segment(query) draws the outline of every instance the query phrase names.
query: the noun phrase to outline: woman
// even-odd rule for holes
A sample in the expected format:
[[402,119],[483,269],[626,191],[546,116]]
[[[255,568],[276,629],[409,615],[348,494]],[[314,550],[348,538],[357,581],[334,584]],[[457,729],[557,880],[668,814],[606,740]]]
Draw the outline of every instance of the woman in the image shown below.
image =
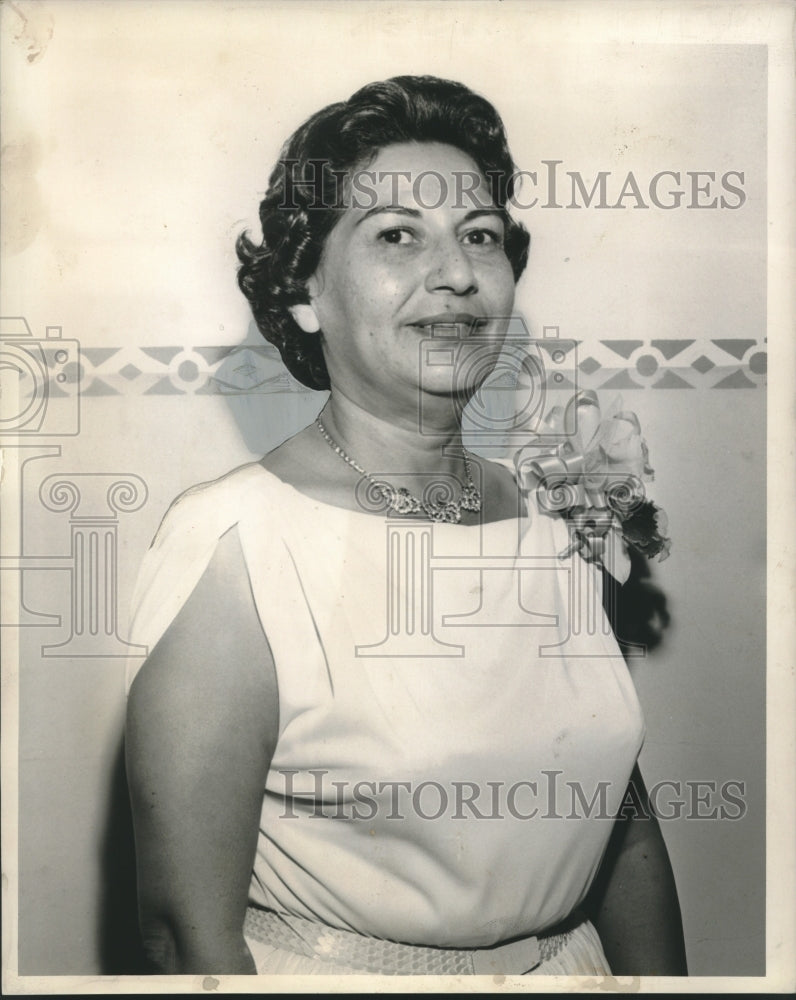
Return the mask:
[[[506,464],[476,460],[461,444],[461,404],[484,380],[483,356],[500,353],[529,236],[509,215],[513,169],[501,121],[490,104],[459,84],[427,77],[402,77],[369,86],[314,115],[287,143],[261,206],[262,244],[239,239],[240,283],[262,332],[278,346],[293,376],[331,396],[316,421],[262,459],[189,491],[173,504],[147,556],[137,591],[134,632],[152,651],[129,691],[127,758],[136,834],[141,930],[153,967],[163,972],[344,972],[630,974],[684,974],[682,932],[671,870],[656,821],[640,811],[614,824],[631,775],[637,802],[644,790],[634,765],[644,733],[639,707],[615,640],[597,630],[585,658],[543,655],[566,637],[570,574],[555,558],[569,540],[563,520],[531,510]],[[559,787],[581,792],[561,810],[550,799]],[[583,579],[597,570],[574,554]]]

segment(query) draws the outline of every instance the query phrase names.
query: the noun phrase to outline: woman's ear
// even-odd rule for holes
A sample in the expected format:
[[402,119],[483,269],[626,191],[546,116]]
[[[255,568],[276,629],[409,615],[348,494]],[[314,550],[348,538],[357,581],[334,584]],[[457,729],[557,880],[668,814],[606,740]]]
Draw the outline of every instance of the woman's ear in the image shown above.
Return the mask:
[[300,328],[306,333],[317,333],[320,329],[320,324],[316,313],[312,305],[303,303],[290,306],[289,310],[293,318]]

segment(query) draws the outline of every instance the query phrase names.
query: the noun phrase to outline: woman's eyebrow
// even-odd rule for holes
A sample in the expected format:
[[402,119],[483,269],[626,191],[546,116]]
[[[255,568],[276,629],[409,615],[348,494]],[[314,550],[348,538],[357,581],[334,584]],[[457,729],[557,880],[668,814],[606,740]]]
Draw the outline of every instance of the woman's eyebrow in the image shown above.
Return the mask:
[[[383,205],[373,207],[364,213],[356,222],[357,226],[372,216],[388,213],[404,215],[418,219],[422,214],[420,210],[399,205]],[[497,208],[478,208],[468,212],[462,220],[462,224],[471,221],[475,218],[485,216],[496,217],[503,220],[503,213]]]
[[419,210],[399,205],[388,205],[384,206],[377,206],[372,208],[367,211],[357,220],[356,225],[359,225],[367,219],[377,214],[392,213],[405,215],[416,218],[420,217],[421,213]]
[[479,208],[472,210],[465,215],[462,221],[462,224],[470,221],[475,218],[486,216],[496,217],[503,221],[503,213],[497,208]]

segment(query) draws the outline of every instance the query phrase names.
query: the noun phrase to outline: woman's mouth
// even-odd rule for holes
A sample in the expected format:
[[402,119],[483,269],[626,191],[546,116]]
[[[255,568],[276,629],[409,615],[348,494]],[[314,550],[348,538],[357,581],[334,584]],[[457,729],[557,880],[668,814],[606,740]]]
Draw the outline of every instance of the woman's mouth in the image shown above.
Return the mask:
[[464,339],[476,335],[487,327],[489,322],[487,318],[466,313],[442,313],[418,319],[408,325],[423,332],[426,336],[443,338]]

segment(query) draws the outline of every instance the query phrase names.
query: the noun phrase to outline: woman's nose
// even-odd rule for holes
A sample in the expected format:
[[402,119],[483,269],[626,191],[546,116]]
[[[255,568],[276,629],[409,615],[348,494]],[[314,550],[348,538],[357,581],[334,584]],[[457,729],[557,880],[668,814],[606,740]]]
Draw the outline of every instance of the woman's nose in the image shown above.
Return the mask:
[[458,295],[471,295],[478,291],[478,283],[470,257],[457,239],[442,241],[434,247],[426,279],[426,291],[439,291],[448,292]]

